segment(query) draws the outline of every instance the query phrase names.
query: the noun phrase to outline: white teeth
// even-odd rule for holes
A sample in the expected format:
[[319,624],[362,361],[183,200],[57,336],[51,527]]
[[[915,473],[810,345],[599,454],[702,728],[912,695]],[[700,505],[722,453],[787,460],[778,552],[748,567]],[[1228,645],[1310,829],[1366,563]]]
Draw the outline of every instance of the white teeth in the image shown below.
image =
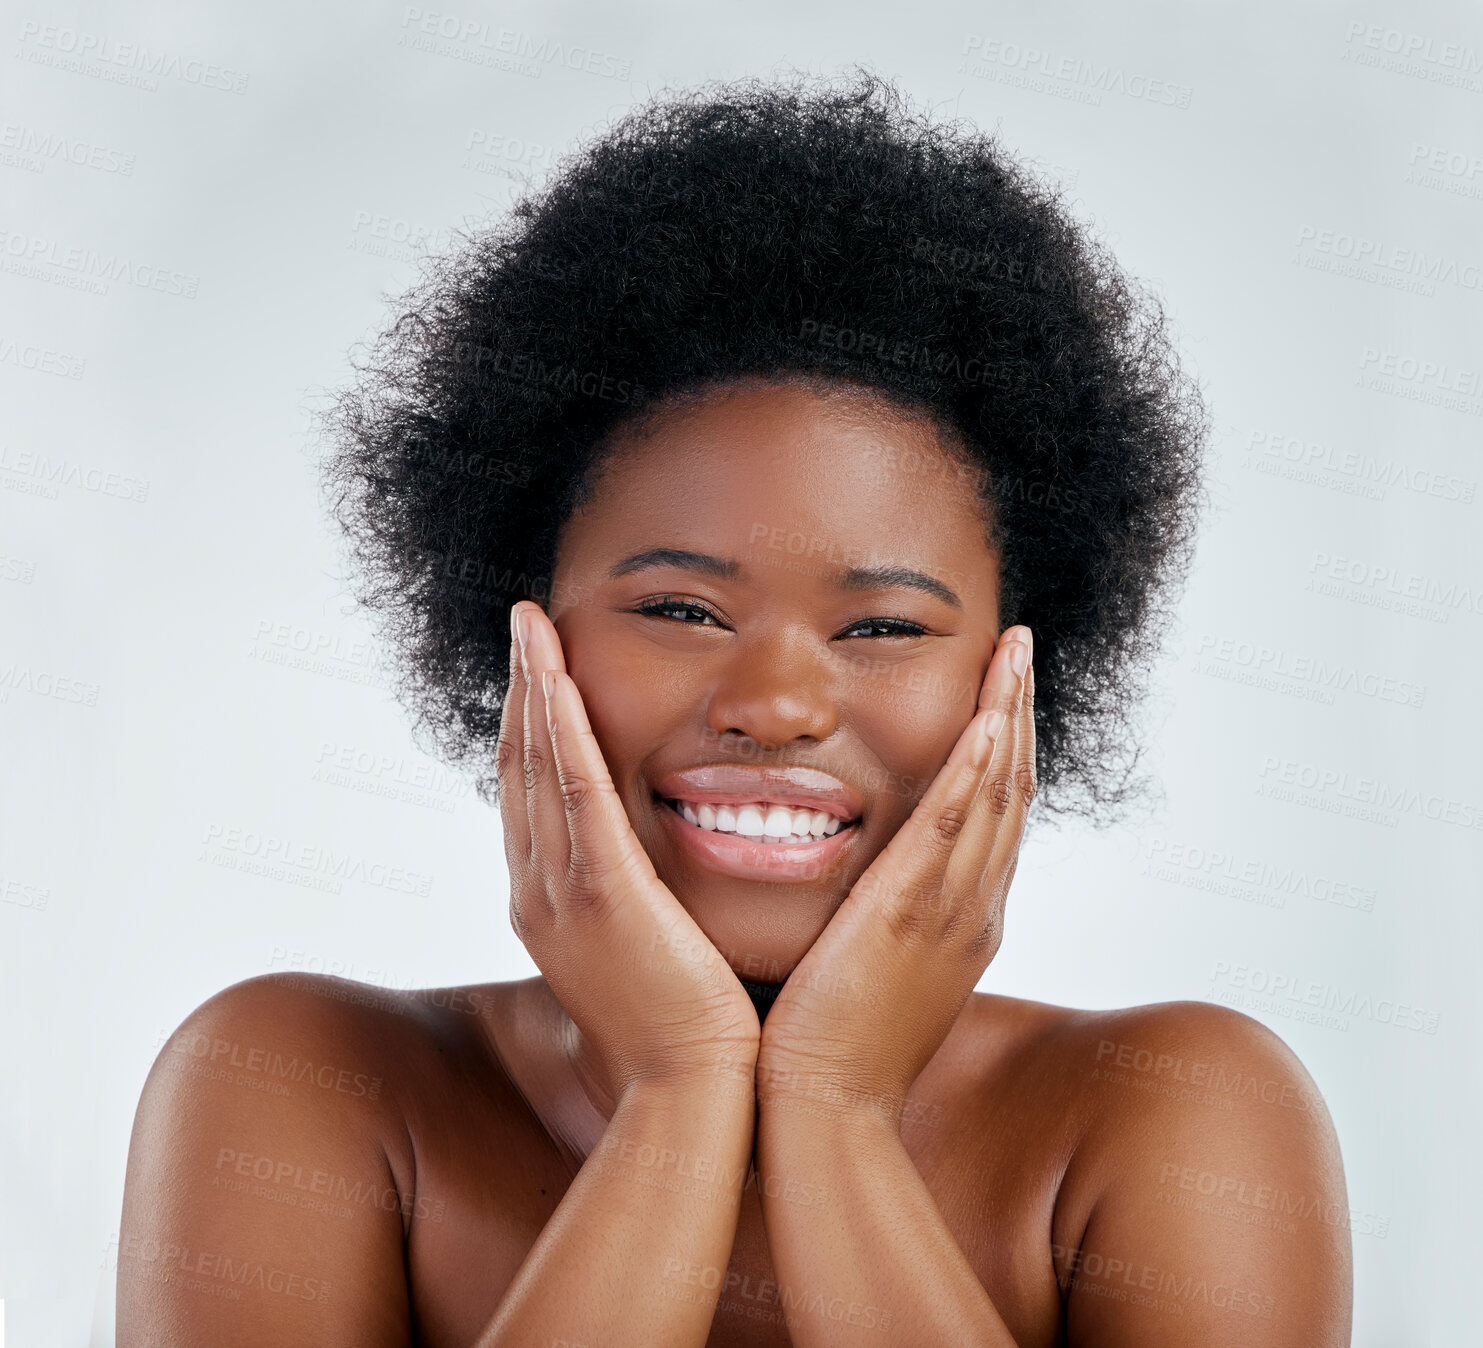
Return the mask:
[[782,806],[773,806],[766,812],[763,829],[765,835],[782,839],[788,837],[794,832],[792,811]]
[[768,842],[802,843],[834,835],[843,826],[840,820],[826,811],[812,811],[762,802],[737,806],[675,801],[676,810],[690,823],[710,831],[731,833]]

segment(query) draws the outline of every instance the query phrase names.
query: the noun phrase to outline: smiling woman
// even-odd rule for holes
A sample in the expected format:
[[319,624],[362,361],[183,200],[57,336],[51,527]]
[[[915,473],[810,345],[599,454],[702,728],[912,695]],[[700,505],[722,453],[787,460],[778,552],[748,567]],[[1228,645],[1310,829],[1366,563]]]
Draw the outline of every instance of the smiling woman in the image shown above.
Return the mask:
[[[572,1345],[1336,1345],[1348,1342],[1351,1273],[1343,1177],[1333,1126],[1307,1073],[1280,1040],[1243,1015],[1193,1002],[1094,1013],[975,992],[1003,937],[1005,907],[1031,805],[1110,818],[1134,786],[1133,702],[1191,541],[1204,414],[1176,367],[1157,315],[1044,188],[981,134],[919,119],[877,78],[844,87],[741,83],[640,108],[589,145],[505,222],[434,266],[332,414],[327,478],[415,716],[498,804],[510,875],[509,918],[542,974],[519,982],[360,998],[341,979],[264,977],[229,988],[193,1013],[155,1063],[135,1123],[119,1246],[119,1344]],[[352,1098],[270,1065],[287,1060],[377,1085]],[[1251,1194],[1244,1211],[1206,1199]]]

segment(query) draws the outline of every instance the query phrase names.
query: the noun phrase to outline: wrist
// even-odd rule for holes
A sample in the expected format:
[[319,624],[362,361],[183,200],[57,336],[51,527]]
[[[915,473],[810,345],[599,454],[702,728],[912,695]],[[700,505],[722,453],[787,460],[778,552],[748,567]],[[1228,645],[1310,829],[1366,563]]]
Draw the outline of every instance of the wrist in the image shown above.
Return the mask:
[[755,1060],[744,1056],[719,1058],[703,1065],[671,1065],[646,1071],[632,1077],[619,1093],[619,1101],[632,1097],[660,1103],[670,1102],[692,1107],[702,1101],[717,1105],[744,1104],[749,1111],[756,1107]]
[[811,1122],[826,1123],[833,1128],[886,1129],[899,1137],[902,1118],[912,1105],[904,1093],[879,1086],[845,1082],[837,1073],[792,1065],[785,1069],[770,1064],[758,1063],[756,1093],[759,1122],[770,1121],[786,1126]]

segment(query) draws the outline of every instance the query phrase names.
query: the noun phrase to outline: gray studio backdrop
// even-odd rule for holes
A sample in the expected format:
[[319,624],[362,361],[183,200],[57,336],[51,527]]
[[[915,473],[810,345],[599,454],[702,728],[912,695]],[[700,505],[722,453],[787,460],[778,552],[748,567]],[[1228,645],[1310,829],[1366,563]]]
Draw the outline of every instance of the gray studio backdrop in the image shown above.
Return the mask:
[[346,376],[348,348],[376,331],[422,252],[509,203],[575,144],[656,90],[793,66],[830,74],[861,60],[918,100],[990,130],[1056,180],[1131,272],[1161,293],[1214,414],[1210,515],[1145,721],[1165,799],[1153,817],[1110,833],[1043,830],[1028,843],[986,990],[1089,1008],[1200,998],[1239,1008],[1277,1030],[1305,1061],[1335,1114],[1348,1174],[1359,1346],[1474,1343],[1479,1092],[1480,709],[1483,374],[1483,18],[1473,5],[936,3],[521,5],[195,5],[7,4],[0,40],[0,996],[1,1294],[10,1346],[112,1344],[115,1246],[129,1127],[144,1077],[165,1036],[200,1002],[229,983],[273,970],[330,971],[394,988],[525,977],[536,971],[510,930],[499,820],[463,779],[415,747],[368,626],[349,609],[342,556],[318,498],[309,413]]

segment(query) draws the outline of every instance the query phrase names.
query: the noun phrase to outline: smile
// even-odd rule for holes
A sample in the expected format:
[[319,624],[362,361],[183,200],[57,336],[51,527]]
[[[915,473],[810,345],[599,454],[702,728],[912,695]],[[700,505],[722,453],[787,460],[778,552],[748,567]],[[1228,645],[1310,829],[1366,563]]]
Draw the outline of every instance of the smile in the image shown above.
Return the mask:
[[812,811],[763,801],[734,804],[717,804],[666,799],[664,803],[689,823],[708,832],[736,835],[751,841],[774,845],[801,844],[832,836],[848,823],[823,810]]
[[826,811],[807,811],[764,801],[730,804],[698,803],[659,797],[660,810],[683,852],[703,868],[740,879],[794,882],[818,878],[834,871],[859,834],[858,819],[844,820]]

